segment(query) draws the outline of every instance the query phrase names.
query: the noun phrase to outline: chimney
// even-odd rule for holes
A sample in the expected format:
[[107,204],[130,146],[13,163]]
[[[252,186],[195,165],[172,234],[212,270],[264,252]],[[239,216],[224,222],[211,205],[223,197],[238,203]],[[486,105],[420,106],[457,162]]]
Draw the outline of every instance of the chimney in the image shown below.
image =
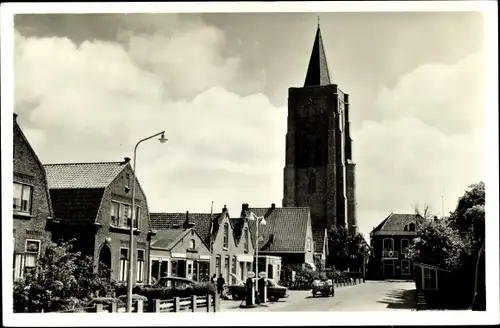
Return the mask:
[[273,209],[273,211],[276,207],[275,203],[272,203],[271,205],[271,209]]
[[16,122],[17,122],[17,120],[18,114],[14,113],[13,114],[13,121]]
[[242,218],[246,217],[248,213],[247,213],[249,209],[249,207],[248,203],[243,203],[242,206],[241,214],[240,217]]
[[222,210],[223,213],[227,212],[227,207],[225,204]]
[[124,164],[126,164],[130,162],[130,158],[128,157],[124,157]]
[[189,219],[189,211],[186,211],[186,216],[185,221],[183,227],[185,229],[186,229],[190,228],[194,226],[194,223],[191,223]]

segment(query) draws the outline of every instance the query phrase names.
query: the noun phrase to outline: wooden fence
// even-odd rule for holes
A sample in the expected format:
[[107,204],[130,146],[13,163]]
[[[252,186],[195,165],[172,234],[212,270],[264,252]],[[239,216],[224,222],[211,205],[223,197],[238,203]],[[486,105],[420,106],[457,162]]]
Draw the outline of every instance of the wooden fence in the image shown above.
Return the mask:
[[[156,299],[152,299],[145,302],[142,300],[136,300],[132,307],[132,313],[153,312],[158,312],[162,313],[171,312],[200,312],[199,309],[203,309],[207,312],[220,312],[220,298],[218,294],[214,296],[209,294],[204,296],[198,296],[194,295],[182,298],[178,297],[171,299],[164,300]],[[120,306],[115,301],[110,304],[105,304],[99,303],[94,306],[84,308],[61,311],[57,313],[73,313],[80,312],[93,313],[106,312],[111,313],[122,312],[126,312],[126,308],[124,306]]]

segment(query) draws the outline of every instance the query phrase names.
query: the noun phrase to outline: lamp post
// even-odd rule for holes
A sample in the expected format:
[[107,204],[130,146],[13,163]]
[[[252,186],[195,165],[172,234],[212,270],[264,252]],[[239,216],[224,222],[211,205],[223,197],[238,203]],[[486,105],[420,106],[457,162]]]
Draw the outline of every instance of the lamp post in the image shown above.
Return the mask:
[[248,217],[249,220],[256,220],[256,238],[255,257],[255,269],[257,275],[258,273],[258,259],[259,239],[259,225],[266,225],[267,222],[266,222],[264,217],[258,217],[252,212],[251,211]]
[[127,282],[127,299],[126,308],[127,312],[132,312],[132,301],[133,279],[133,262],[134,232],[134,223],[136,211],[135,210],[135,204],[136,182],[136,155],[139,144],[155,137],[160,136],[159,140],[161,144],[169,140],[165,136],[165,131],[163,131],[146,138],[145,138],[136,143],[134,150],[133,167],[134,180],[133,178],[132,197],[132,203],[131,207],[132,214],[131,218],[130,227],[129,260]]

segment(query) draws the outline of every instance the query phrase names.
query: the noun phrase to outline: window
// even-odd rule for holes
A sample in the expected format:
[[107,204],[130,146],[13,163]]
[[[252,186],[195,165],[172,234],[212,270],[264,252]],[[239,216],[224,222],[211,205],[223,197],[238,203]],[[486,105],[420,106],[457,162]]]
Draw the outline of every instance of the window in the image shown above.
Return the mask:
[[[236,256],[233,256],[232,261],[232,267],[231,265],[232,270],[231,272],[235,275],[237,274],[236,269],[237,271],[237,260]],[[236,284],[236,279],[232,276],[231,275],[231,280],[233,284]]]
[[423,280],[423,289],[426,290],[437,290],[437,271],[436,269],[428,268],[424,268],[423,271],[424,271]]
[[14,212],[19,212],[29,214],[31,214],[32,187],[27,185],[21,184],[14,182],[13,187],[14,187],[13,194],[13,208]]
[[249,244],[249,239],[248,228],[245,228],[244,233],[244,251],[247,252],[248,252],[249,248],[248,250]]
[[222,256],[218,255],[216,257],[216,267],[215,269],[217,277],[220,275],[221,271],[221,257]]
[[308,190],[309,188],[309,193],[313,193],[316,192],[316,176],[314,172],[311,172],[309,176],[309,183]]
[[225,223],[224,226],[224,235],[223,246],[224,248],[228,248],[229,234],[229,227],[228,223]]
[[247,273],[253,271],[252,268],[252,262],[246,262],[247,269],[246,271]]
[[241,281],[245,281],[244,262],[239,262],[240,272]]
[[127,281],[128,271],[128,248],[120,248],[120,264],[119,281]]
[[312,251],[311,238],[307,238],[307,244],[306,242],[307,251],[310,252]]
[[144,257],[145,251],[140,249],[141,250],[137,250],[137,267],[136,282],[141,283],[143,283],[144,277]]
[[402,254],[406,254],[407,253],[407,249],[409,246],[409,240],[405,238],[403,239],[401,239],[401,250]]
[[176,260],[172,260],[171,265],[171,276],[176,277],[178,276],[178,261]]
[[387,251],[394,250],[394,240],[391,238],[384,238],[383,241],[383,250]]
[[36,265],[36,261],[40,253],[40,247],[41,241],[39,240],[33,240],[27,239],[26,242],[25,250],[26,254],[25,264],[25,268],[34,268]]
[[224,277],[227,284],[229,281],[229,276],[230,278],[229,271],[230,263],[230,258],[229,256],[225,256],[224,273]]
[[112,202],[111,205],[111,224],[115,226],[119,226],[119,204],[114,202]]
[[[115,202],[113,201],[111,204],[111,223],[113,226],[125,228],[130,228],[130,223],[132,220],[132,216],[131,205]],[[136,207],[136,211],[134,220],[133,225],[134,223],[134,228],[138,228],[139,226],[141,211],[140,207]]]
[[196,243],[195,245],[195,240],[193,239],[191,239],[189,243],[189,249],[195,249]]
[[414,223],[410,223],[409,226],[409,231],[415,231],[415,224]]
[[134,228],[138,229],[139,227],[140,218],[141,210],[140,212],[140,207],[136,207],[136,211],[134,220],[133,225],[134,223]]
[[191,277],[193,273],[193,269],[192,271],[193,264],[192,263],[188,263],[187,268],[187,272],[188,278],[190,275]]
[[167,261],[161,261],[160,266],[160,277],[165,277],[169,275],[168,273],[169,269],[169,262]]

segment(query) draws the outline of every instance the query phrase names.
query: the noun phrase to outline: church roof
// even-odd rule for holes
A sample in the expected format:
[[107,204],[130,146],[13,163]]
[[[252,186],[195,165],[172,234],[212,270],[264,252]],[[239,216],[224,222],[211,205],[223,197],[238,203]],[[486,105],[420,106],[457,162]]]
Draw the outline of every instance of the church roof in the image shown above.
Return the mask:
[[304,87],[311,86],[322,86],[331,84],[330,80],[330,76],[329,72],[325,53],[320,29],[319,24],[318,26],[310,59],[306,77]]

